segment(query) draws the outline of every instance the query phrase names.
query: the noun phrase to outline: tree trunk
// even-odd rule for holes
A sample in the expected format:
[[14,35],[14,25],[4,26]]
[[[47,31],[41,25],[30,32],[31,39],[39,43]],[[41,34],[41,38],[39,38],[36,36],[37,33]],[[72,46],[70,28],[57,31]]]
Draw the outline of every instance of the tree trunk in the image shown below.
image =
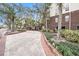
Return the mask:
[[46,20],[46,32],[48,28],[47,27],[47,17]]
[[60,32],[62,25],[62,3],[58,3],[60,4],[58,5],[59,7],[58,6],[59,13],[58,25],[58,34],[57,35],[58,39],[62,39],[60,37]]
[[15,28],[14,20],[14,16],[11,22],[11,31],[14,32]]

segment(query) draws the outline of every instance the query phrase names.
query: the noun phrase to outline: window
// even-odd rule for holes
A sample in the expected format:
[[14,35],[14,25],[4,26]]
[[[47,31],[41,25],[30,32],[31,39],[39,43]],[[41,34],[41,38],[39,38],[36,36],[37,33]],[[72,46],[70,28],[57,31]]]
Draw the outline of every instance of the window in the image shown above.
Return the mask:
[[79,30],[79,26],[77,26],[77,30]]
[[69,15],[66,15],[65,17],[65,21],[68,22],[69,20]]
[[64,4],[65,10],[65,11],[69,11],[69,4],[67,3]]
[[62,29],[65,29],[65,26],[62,26]]
[[[66,27],[64,26],[62,26],[61,29],[66,29]],[[56,26],[56,29],[58,29],[58,26]]]
[[57,23],[58,22],[58,18],[55,18],[55,22]]

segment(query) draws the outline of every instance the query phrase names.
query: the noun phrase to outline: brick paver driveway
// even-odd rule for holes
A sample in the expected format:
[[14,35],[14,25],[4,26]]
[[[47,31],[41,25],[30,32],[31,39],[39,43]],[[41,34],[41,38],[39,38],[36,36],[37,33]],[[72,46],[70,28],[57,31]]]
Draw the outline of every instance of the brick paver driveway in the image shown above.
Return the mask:
[[41,36],[40,32],[36,31],[29,31],[25,32],[17,34],[12,35],[8,35],[6,40],[5,51],[4,55],[7,56],[11,56],[9,55],[14,56],[12,55],[19,56],[44,56],[45,54],[41,44]]

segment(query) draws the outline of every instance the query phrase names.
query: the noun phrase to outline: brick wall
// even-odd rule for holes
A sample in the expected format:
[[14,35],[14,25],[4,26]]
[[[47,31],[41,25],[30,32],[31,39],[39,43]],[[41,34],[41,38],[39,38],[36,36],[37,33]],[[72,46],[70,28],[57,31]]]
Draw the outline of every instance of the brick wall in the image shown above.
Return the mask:
[[[72,30],[76,30],[77,28],[78,25],[79,27],[79,10],[77,10],[72,12],[71,13],[71,28]],[[55,22],[55,18],[59,16],[53,16],[53,18],[52,16],[48,22],[48,28],[53,29],[55,29],[57,27],[57,23]],[[62,15],[62,26],[66,26],[64,27],[68,29],[69,27],[69,20],[67,23],[65,20],[65,16],[68,15],[70,16],[69,13],[66,13]]]

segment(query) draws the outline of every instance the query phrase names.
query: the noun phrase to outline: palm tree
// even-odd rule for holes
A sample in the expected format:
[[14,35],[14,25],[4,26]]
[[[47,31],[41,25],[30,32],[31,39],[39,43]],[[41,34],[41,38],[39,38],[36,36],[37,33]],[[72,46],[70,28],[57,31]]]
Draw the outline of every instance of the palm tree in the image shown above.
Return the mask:
[[20,4],[11,4],[13,3],[9,4],[5,4],[4,3],[0,4],[0,14],[2,14],[2,16],[6,17],[6,21],[5,22],[8,26],[8,28],[12,31],[16,30],[15,29],[15,22],[17,15],[17,14],[21,14],[23,11],[24,13],[24,9],[22,5]]
[[[6,24],[11,25],[9,27],[9,30],[10,28],[13,32],[14,30],[14,19],[15,17],[14,6],[13,4],[2,4],[3,8],[0,9],[0,13],[1,11],[2,15],[6,15],[7,20]],[[10,24],[8,24],[8,23],[9,23]]]
[[11,6],[8,4],[2,4],[4,8],[1,10],[0,11],[1,12],[4,14],[6,14],[7,20],[11,22],[7,25],[11,25],[10,28],[13,32],[14,28],[14,21],[15,15],[14,11],[13,6]]

